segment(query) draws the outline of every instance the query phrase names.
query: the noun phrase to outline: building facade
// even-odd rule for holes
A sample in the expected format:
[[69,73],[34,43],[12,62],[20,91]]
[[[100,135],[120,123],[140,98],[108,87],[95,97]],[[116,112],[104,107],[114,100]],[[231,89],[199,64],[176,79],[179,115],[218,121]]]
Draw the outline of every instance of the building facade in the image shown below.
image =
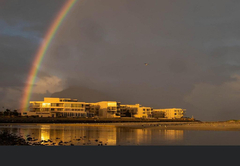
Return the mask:
[[22,112],[22,116],[29,116],[50,117],[90,117],[109,118],[113,118],[120,117],[120,102],[112,101],[103,101],[95,103],[92,103],[78,102],[77,99],[63,98],[44,98],[44,101],[30,101],[30,106],[29,111]]
[[80,102],[76,99],[66,98],[53,98],[47,97],[42,101],[30,101],[30,106],[29,110],[21,113],[22,116],[27,116],[50,117],[86,117],[109,118],[131,117],[136,118],[162,118],[173,119],[182,118],[186,110],[181,108],[154,109],[151,107],[146,107],[139,104],[131,105],[124,105],[119,102],[115,101],[101,101],[96,103],[92,103]]
[[140,104],[137,104],[133,105],[121,105],[121,116],[124,117],[128,117],[143,118],[151,118],[152,116],[152,110],[154,110],[150,107],[145,107],[140,105]]
[[99,108],[98,115],[99,117],[106,118],[119,118],[120,116],[120,102],[112,101],[100,101],[102,102],[98,102],[97,104]]
[[153,109],[153,117],[156,118],[160,118],[175,119],[183,118],[184,114],[186,113],[186,109],[178,108],[167,108],[165,109]]
[[155,118],[165,118],[165,111],[162,110],[164,109],[153,109],[152,113],[152,117]]
[[121,105],[120,108],[120,116],[123,117],[134,117],[137,113],[138,110],[137,107],[131,107],[127,105]]
[[[22,115],[25,116],[30,116],[49,117],[86,117],[87,114],[85,108],[85,102],[78,102],[77,99],[63,98],[44,98],[44,101],[30,101],[30,110],[26,112],[22,112]],[[43,113],[47,114],[45,115],[47,116],[43,116]],[[46,115],[49,114],[51,115]]]

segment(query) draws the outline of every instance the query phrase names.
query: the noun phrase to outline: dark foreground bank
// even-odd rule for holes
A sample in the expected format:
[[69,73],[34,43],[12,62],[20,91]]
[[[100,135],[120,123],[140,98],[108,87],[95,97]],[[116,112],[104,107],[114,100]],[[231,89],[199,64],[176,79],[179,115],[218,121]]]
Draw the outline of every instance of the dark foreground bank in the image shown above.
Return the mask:
[[148,119],[130,118],[98,118],[100,119],[94,118],[54,118],[46,117],[48,118],[40,117],[0,117],[0,123],[112,123],[131,122],[200,122],[199,120],[191,119],[183,118],[185,119]]
[[4,131],[0,131],[0,146],[20,146],[18,145],[25,146],[45,146],[41,143],[44,141],[35,142],[37,141],[34,141],[29,135],[27,139],[22,138],[22,136],[18,136],[6,130],[2,130]]
[[1,131],[0,134],[0,143],[1,147],[3,145],[12,145],[12,146],[16,145],[20,145],[29,146],[30,144],[24,139],[23,138],[13,134],[6,131]]

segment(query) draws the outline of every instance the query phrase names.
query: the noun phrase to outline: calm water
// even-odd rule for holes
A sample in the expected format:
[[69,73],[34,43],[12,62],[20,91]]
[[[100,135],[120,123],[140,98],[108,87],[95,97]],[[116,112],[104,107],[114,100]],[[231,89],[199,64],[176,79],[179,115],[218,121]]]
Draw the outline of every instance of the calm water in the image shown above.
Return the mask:
[[51,142],[42,142],[42,144],[48,145],[52,145],[54,142],[56,146],[61,140],[63,143],[63,145],[68,145],[72,144],[77,145],[86,145],[90,146],[92,145],[96,146],[100,143],[104,145],[112,146],[121,145],[240,145],[240,131],[212,131],[190,130],[161,130],[156,128],[152,129],[133,129],[125,127],[113,127],[109,126],[105,127],[95,126],[83,126],[71,124],[63,124],[59,125],[49,124],[10,124],[12,125],[7,124],[3,125],[0,125],[0,130],[8,130],[12,133],[19,135],[26,139],[30,136],[37,142],[44,140],[46,141],[51,140]]

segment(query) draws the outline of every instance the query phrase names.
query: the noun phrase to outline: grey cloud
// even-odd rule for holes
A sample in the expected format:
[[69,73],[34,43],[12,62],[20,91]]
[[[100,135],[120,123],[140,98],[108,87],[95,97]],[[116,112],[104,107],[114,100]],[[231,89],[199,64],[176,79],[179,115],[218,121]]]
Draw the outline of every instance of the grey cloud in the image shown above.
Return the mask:
[[6,1],[3,6],[2,4],[0,7],[0,18],[4,19],[10,23],[14,23],[15,21],[22,20],[37,22],[45,22],[45,23],[50,21],[52,20],[48,18],[54,18],[57,13],[62,6],[65,1],[63,0],[50,0],[52,1],[44,0],[39,1],[37,0],[20,0],[22,1],[16,0]]
[[[35,52],[36,46],[29,41],[28,39],[20,37],[12,37],[2,36],[0,40],[0,46],[1,54],[0,52],[1,57],[0,66],[0,75],[2,79],[0,83],[1,86],[22,86],[24,83],[24,78],[27,74],[30,67],[31,61]],[[26,49],[25,47],[26,45],[30,46]]]
[[[240,13],[239,8],[240,2],[232,0],[227,1],[207,0],[200,1],[186,0],[161,1],[157,0],[124,0],[120,1],[114,0],[88,0],[77,3],[69,13],[57,32],[44,58],[38,77],[41,78],[56,75],[65,81],[65,86],[81,86],[103,92],[111,97],[124,103],[134,104],[138,103],[159,108],[170,107],[186,107],[188,116],[194,115],[201,120],[215,120],[234,117],[237,113],[238,106],[234,101],[227,117],[226,105],[219,99],[220,108],[208,103],[211,97],[192,93],[202,91],[195,87],[200,84],[208,84],[203,86],[204,90],[208,88],[217,89],[228,82],[237,81],[232,75],[239,74],[239,48],[240,43],[239,34],[240,25],[239,21]],[[0,7],[0,19],[6,21],[9,26],[15,26],[18,20],[28,22],[32,25],[21,29],[26,32],[36,33],[39,38],[43,38],[45,32],[65,1],[29,1],[25,0],[19,1],[11,0]],[[20,86],[27,74],[39,44],[25,38],[5,36],[0,41],[0,48],[3,58],[1,69],[0,75],[5,77],[0,86]],[[226,89],[222,93],[231,96],[234,92]],[[3,73],[9,73],[16,74],[15,78]],[[204,101],[202,106],[198,104],[198,100]],[[192,100],[183,100],[189,95]],[[231,99],[225,98],[227,103],[231,103]],[[204,108],[212,107],[210,111]],[[144,63],[150,63],[146,67]],[[220,98],[216,94],[215,98]]]

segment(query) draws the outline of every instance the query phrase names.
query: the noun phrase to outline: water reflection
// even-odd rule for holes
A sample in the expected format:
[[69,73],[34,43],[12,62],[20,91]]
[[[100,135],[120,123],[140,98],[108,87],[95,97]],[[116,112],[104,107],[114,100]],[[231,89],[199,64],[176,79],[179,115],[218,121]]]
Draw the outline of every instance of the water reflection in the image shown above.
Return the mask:
[[61,141],[63,145],[75,144],[73,145],[96,145],[100,144],[107,145],[116,145],[116,128],[114,127],[97,127],[85,126],[69,125],[71,126],[65,125],[60,126],[58,125],[36,125],[35,128],[28,128],[19,126],[18,125],[19,129],[14,131],[10,127],[10,132],[20,135],[21,135],[26,139],[30,137],[37,142],[42,140],[42,144],[46,144],[51,145],[54,143],[54,145],[58,145]]
[[[110,127],[90,126],[68,125],[42,125],[34,124],[30,126],[18,125],[12,126],[7,128],[9,131],[15,134],[22,135],[26,140],[30,137],[36,142],[41,141],[41,144],[48,145],[72,145],[70,144],[77,145],[109,145],[164,145],[169,141],[173,141],[177,142],[183,140],[184,130],[170,130],[148,129],[135,129],[124,127]],[[0,130],[2,127],[0,125]]]
[[174,141],[176,143],[182,140],[183,140],[183,134],[184,134],[183,130],[169,130],[149,129],[135,129],[123,128],[119,128],[117,134],[117,144],[122,145],[164,145],[170,141]]
[[165,139],[170,140],[183,140],[183,130],[163,130],[165,137]]
[[49,140],[50,138],[50,130],[48,129],[42,129],[40,130],[41,140]]

